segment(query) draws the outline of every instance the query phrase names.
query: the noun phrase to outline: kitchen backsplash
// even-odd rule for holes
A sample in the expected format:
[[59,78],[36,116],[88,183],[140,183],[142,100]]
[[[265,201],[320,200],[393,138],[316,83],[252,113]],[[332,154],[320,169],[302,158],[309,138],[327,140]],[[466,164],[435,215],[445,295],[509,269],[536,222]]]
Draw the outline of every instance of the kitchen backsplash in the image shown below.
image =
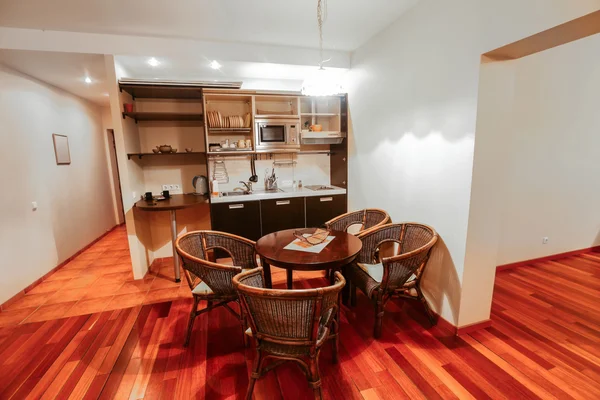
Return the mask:
[[[301,180],[303,185],[319,184],[330,185],[330,160],[328,155],[324,154],[282,154],[280,155],[273,155],[272,159],[269,155],[259,155],[256,161],[256,171],[259,181],[252,186],[254,190],[264,189],[264,182],[266,170],[270,175],[273,165],[275,169],[275,173],[278,178],[278,186],[281,188],[292,187],[294,179],[297,182]],[[241,156],[237,157],[223,157],[211,159],[209,165],[209,178],[212,182],[215,163],[215,159],[224,161],[229,179],[228,183],[219,183],[219,191],[231,191],[242,186],[239,181],[248,182],[251,175],[251,169],[250,156]],[[296,161],[292,164],[278,165],[279,162],[288,162],[290,161]],[[274,166],[274,161],[278,162]]]

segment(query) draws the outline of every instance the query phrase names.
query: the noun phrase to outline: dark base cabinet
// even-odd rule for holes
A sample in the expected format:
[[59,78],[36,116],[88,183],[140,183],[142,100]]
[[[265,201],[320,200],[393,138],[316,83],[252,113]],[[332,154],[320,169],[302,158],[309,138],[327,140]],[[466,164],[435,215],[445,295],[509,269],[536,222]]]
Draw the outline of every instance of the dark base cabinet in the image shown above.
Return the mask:
[[323,195],[323,196],[236,202],[211,204],[211,213],[212,229],[238,235],[256,241],[263,236],[278,231],[289,229],[309,227],[319,227],[329,220],[347,212],[346,195]]
[[263,236],[273,232],[289,229],[305,227],[305,221],[304,198],[288,198],[286,199],[260,200],[262,222],[262,234]]
[[211,204],[211,212],[212,230],[221,231],[234,234],[240,236],[256,241],[261,237],[260,218],[260,206],[259,201],[246,201],[248,202],[230,203],[225,203]]
[[347,208],[346,195],[322,195],[324,196],[306,197],[306,227],[319,227],[331,219],[347,212]]

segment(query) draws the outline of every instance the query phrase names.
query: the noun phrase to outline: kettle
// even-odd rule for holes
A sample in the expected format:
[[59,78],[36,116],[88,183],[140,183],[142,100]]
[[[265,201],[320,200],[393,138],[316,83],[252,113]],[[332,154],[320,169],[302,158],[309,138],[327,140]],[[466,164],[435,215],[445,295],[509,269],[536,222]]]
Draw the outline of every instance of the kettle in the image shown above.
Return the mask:
[[204,195],[208,194],[208,182],[207,177],[203,175],[198,175],[200,176],[194,176],[192,183],[193,186],[195,190],[195,193],[200,195]]

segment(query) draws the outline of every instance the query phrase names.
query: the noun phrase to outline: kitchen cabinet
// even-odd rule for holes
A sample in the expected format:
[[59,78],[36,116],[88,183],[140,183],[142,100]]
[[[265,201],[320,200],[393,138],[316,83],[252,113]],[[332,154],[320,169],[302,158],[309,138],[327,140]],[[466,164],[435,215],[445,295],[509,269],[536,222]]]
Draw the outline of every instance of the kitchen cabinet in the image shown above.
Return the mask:
[[305,227],[305,219],[304,198],[289,198],[285,199],[260,200],[262,224],[262,236],[266,235],[270,233],[286,229],[301,228]]
[[346,213],[347,211],[346,195],[327,195],[325,194],[321,196],[309,197],[306,198],[306,227],[319,227],[329,220],[339,215]]
[[245,202],[225,203],[211,204],[211,213],[212,229],[215,230],[230,233],[256,241],[261,237],[260,205],[259,201],[247,201]]

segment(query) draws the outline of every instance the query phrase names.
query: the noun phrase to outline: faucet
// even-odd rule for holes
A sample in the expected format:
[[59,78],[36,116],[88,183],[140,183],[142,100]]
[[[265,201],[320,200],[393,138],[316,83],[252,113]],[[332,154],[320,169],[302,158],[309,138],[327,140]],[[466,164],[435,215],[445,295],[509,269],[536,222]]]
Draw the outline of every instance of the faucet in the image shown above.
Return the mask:
[[252,182],[248,182],[240,181],[238,182],[244,185],[246,189],[245,191],[247,194],[251,194],[252,192]]

